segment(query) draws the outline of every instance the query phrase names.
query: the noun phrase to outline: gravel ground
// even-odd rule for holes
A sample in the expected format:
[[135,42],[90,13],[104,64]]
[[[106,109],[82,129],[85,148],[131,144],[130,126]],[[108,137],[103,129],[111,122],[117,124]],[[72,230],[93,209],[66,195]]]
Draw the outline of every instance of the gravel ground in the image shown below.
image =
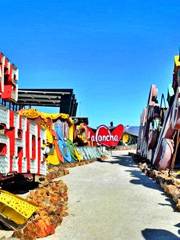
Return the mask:
[[[122,155],[122,152],[113,152],[113,157],[105,162],[96,162],[89,165],[78,167],[70,169],[71,174],[63,177],[69,188],[69,216],[64,219],[62,225],[56,229],[56,234],[43,239],[50,240],[136,240],[144,239],[149,240],[175,240],[180,239],[178,232],[180,228],[180,213],[174,211],[170,204],[170,200],[161,190],[157,184],[140,172],[130,157],[126,155]],[[124,150],[123,154],[127,154]]]

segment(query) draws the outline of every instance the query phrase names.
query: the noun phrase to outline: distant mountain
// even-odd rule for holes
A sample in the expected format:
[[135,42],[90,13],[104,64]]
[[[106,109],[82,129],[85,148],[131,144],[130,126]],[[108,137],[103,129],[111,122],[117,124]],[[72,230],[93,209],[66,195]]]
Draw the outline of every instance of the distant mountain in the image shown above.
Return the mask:
[[139,126],[126,126],[124,132],[134,136],[137,136],[138,138],[139,132]]

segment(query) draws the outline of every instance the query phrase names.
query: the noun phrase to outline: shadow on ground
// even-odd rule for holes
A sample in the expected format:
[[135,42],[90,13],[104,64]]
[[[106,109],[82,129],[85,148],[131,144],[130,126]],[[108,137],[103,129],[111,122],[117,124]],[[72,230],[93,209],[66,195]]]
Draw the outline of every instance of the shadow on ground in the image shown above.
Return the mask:
[[113,164],[118,164],[121,166],[127,167],[131,169],[127,169],[126,172],[129,172],[132,178],[133,177],[130,181],[131,184],[140,185],[151,189],[160,191],[163,196],[165,196],[165,200],[170,203],[159,203],[159,205],[166,207],[172,207],[174,211],[176,211],[175,206],[176,208],[174,201],[165,194],[159,184],[158,184],[150,178],[143,173],[142,171],[137,168],[137,165],[130,156],[126,155],[122,155],[124,156],[113,156],[113,160],[109,161],[98,160],[99,162]]
[[32,190],[38,187],[39,186],[39,182],[37,182],[30,180],[26,179],[23,175],[18,175],[14,177],[11,181],[7,181],[2,184],[1,187],[2,189],[10,192],[16,194],[23,194],[29,192],[29,190]]
[[131,179],[130,182],[130,183],[138,185],[143,185],[145,187],[150,188],[156,190],[158,190],[162,192],[162,190],[158,184],[151,179],[149,178],[143,173],[139,170],[127,170],[125,171],[130,173],[130,175],[135,179]]
[[153,182],[152,179],[150,179],[143,173],[138,169],[137,168],[137,164],[133,161],[131,157],[127,155],[122,155],[124,156],[113,156],[113,160],[109,161],[97,160],[100,162],[112,164],[118,164],[125,167],[131,168],[133,169],[127,170],[126,171],[127,173],[128,171],[133,178],[133,179],[130,180],[130,183],[135,184],[143,185],[144,186],[153,189],[158,190],[162,192],[161,188],[160,187],[157,183]]
[[143,185],[144,187],[151,188],[151,189],[160,191],[162,196],[166,197],[163,199],[169,203],[157,203],[161,206],[167,207],[171,207],[176,213],[177,209],[176,211],[176,205],[174,201],[164,193],[163,189],[161,188],[159,184],[158,184],[154,181],[139,170],[125,170],[130,173],[133,178],[134,176],[134,179],[130,180],[130,183],[138,185]]
[[106,163],[114,164],[118,164],[122,166],[129,167],[135,167],[136,165],[132,159],[129,155],[125,155],[121,156],[113,156],[113,160],[110,161],[98,159],[97,161],[99,162]]
[[179,240],[180,238],[180,237],[179,237],[173,233],[167,230],[163,229],[151,229],[147,228],[142,231],[142,234],[145,240]]
[[[12,231],[12,229],[9,228],[3,224],[2,222],[0,222],[0,230],[5,230],[5,231]],[[3,238],[2,239],[3,240]],[[1,239],[1,238],[0,238]],[[4,239],[5,240],[5,239]]]
[[[174,226],[180,228],[180,223],[179,223]],[[180,236],[180,230],[179,228],[178,233]]]
[[175,212],[180,212],[178,211],[177,211],[176,207],[176,203],[172,200],[174,199],[172,199],[165,194],[167,193],[162,192],[161,195],[165,196],[165,200],[170,203],[168,204],[159,203],[159,205],[164,206],[168,206],[172,207]]

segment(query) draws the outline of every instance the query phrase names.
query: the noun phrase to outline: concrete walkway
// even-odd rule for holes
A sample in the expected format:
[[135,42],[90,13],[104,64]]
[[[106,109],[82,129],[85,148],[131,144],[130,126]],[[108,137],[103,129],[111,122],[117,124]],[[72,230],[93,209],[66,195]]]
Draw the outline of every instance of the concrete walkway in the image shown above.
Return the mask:
[[180,228],[180,213],[174,211],[170,204],[170,200],[161,190],[159,186],[141,172],[132,161],[131,157],[115,152],[110,160],[103,162],[96,162],[89,165],[74,168],[70,170],[70,175],[64,176],[63,179],[67,184],[69,188],[69,215],[63,221],[62,225],[57,228],[55,235],[44,238],[50,240],[139,240],[143,239],[150,240],[175,240],[180,239],[178,232]]

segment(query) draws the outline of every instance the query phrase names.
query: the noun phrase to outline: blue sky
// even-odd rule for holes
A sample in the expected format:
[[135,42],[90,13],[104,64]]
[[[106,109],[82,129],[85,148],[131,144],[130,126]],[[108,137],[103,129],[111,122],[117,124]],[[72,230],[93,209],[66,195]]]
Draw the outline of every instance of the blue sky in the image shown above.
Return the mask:
[[146,104],[150,86],[153,82],[158,85],[159,93],[166,93],[168,84],[172,81],[173,61],[174,55],[178,53],[180,42],[179,20],[180,6],[179,0],[137,0],[118,1],[114,0],[45,0],[41,1],[29,0],[0,0],[1,12],[1,19],[0,50],[19,67],[20,72],[19,87],[73,88],[79,103],[77,115],[88,116],[90,124],[93,127],[113,121],[115,125],[119,123],[126,125],[138,125],[140,113]]

